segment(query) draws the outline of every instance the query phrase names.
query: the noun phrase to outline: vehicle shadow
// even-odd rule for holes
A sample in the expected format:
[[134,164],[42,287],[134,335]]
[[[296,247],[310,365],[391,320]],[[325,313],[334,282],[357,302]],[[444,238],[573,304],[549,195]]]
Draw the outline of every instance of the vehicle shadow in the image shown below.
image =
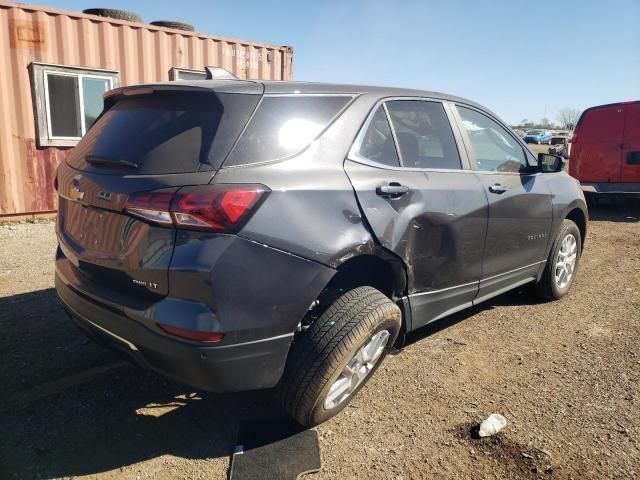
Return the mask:
[[611,197],[598,200],[598,203],[589,207],[589,216],[591,221],[610,221],[626,223],[635,223],[640,222],[640,198],[615,198]]
[[67,318],[59,303],[54,288],[0,299],[0,346],[3,352],[0,377],[4,390],[0,405],[0,478],[53,478],[93,474],[108,471],[167,454],[188,459],[207,459],[228,456],[232,453],[240,424],[265,419],[283,418],[283,435],[291,435],[290,423],[269,392],[251,392],[229,395],[203,393],[163,380],[156,375],[122,362],[118,356],[86,339]]

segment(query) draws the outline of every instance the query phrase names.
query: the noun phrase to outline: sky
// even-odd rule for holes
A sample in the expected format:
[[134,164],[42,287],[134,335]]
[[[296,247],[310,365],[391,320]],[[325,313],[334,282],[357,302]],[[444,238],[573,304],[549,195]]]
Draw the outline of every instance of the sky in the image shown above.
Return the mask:
[[232,1],[203,1],[101,0],[91,3],[74,0],[39,0],[31,3],[78,11],[95,6],[124,9],[140,14],[145,21],[173,19],[193,24],[199,32],[278,45],[291,45],[294,49],[293,75],[295,80],[396,86],[438,91],[465,97],[484,105],[513,125],[524,119],[538,121],[545,116],[557,123],[557,111],[564,107],[583,109],[595,105],[640,98],[640,0],[487,0],[394,0]]

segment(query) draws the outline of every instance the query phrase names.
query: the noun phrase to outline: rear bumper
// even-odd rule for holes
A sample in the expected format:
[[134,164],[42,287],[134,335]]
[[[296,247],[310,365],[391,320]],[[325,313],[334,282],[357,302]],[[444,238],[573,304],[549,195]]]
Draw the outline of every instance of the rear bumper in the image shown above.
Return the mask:
[[219,346],[206,346],[165,337],[149,329],[142,324],[108,309],[73,288],[60,275],[56,274],[56,289],[70,317],[89,337],[122,353],[141,366],[176,381],[199,389],[217,392],[229,392],[269,388],[274,386],[279,380],[283,371],[293,334],[288,334],[244,343]]
[[640,183],[590,183],[584,182],[580,186],[583,192],[588,193],[619,195],[621,194],[635,196],[640,196]]

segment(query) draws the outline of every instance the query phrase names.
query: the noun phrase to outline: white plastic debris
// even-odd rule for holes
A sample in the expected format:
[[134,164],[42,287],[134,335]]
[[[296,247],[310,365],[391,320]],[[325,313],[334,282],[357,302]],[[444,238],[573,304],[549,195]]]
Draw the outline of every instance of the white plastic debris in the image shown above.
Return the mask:
[[500,414],[493,413],[488,417],[480,424],[479,431],[479,437],[485,437],[494,435],[501,431],[507,424],[506,418]]

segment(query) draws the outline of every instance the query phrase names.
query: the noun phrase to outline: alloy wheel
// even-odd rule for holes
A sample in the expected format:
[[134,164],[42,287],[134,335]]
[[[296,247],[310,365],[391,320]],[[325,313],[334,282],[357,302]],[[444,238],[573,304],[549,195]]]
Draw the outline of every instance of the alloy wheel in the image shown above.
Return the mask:
[[349,361],[340,375],[331,387],[324,401],[324,408],[328,410],[334,408],[343,402],[356,390],[369,374],[375,366],[380,358],[388,342],[390,335],[389,331],[385,330],[381,330],[372,336],[356,353],[353,358]]
[[568,234],[563,240],[557,256],[555,268],[555,280],[558,288],[564,289],[570,282],[574,273],[577,256],[577,241],[573,234]]

